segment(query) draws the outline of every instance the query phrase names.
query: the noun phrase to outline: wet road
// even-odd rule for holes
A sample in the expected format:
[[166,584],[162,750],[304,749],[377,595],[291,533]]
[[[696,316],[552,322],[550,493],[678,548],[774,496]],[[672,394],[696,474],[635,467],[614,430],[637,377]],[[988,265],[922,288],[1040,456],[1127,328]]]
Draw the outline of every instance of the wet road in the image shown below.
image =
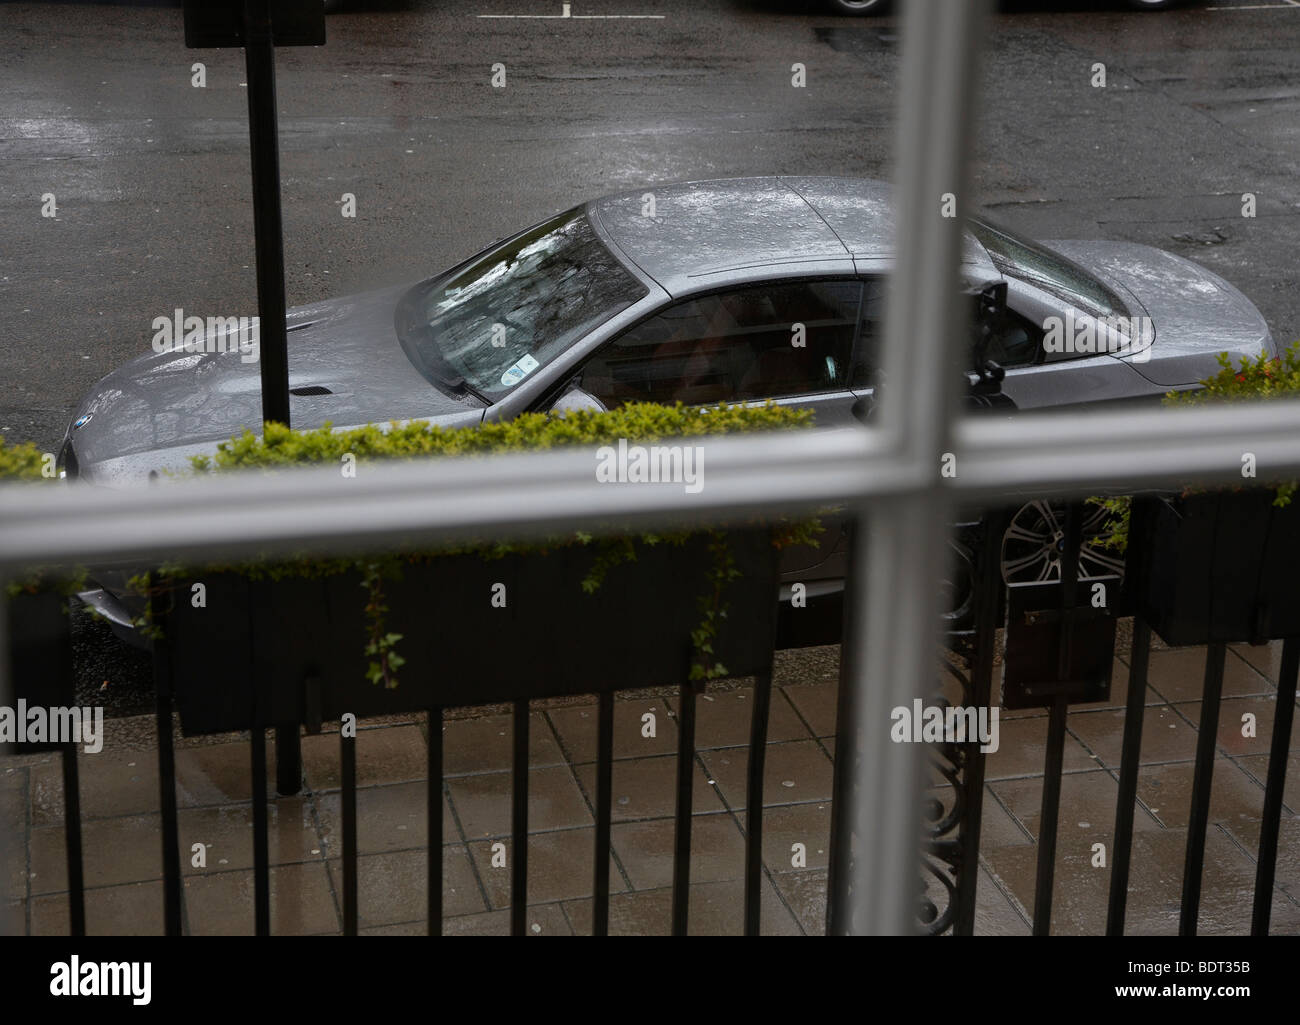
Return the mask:
[[[329,18],[327,47],[281,51],[277,61],[289,305],[431,274],[498,237],[594,195],[648,183],[770,173],[888,176],[899,63],[895,19],[844,19],[806,11],[797,0],[573,0],[573,15],[657,15],[652,18],[482,18],[483,14],[560,14],[551,0],[467,0],[345,12]],[[186,51],[178,6],[3,3],[0,17],[0,434],[54,449],[78,398],[109,370],[149,349],[152,319],[176,309],[224,315],[255,314],[246,96],[242,50]],[[995,15],[986,57],[975,177],[981,203],[1003,221],[1043,238],[1108,237],[1152,244],[1197,259],[1234,282],[1261,307],[1281,343],[1300,338],[1296,241],[1300,236],[1300,4],[1216,0],[1161,14],[1134,14],[1105,1],[1070,3],[1024,1]],[[141,663],[85,669],[86,680],[138,678]],[[356,218],[341,216],[343,193],[355,195]],[[1256,196],[1257,217],[1242,217],[1244,193]],[[205,63],[206,87],[192,85],[194,61]],[[790,84],[795,62],[806,66],[806,87]],[[44,195],[55,196],[55,217],[42,217]],[[89,653],[105,646],[93,632],[83,637]],[[505,88],[491,84],[497,63],[505,66]],[[1105,65],[1106,87],[1094,87],[1096,63]]]

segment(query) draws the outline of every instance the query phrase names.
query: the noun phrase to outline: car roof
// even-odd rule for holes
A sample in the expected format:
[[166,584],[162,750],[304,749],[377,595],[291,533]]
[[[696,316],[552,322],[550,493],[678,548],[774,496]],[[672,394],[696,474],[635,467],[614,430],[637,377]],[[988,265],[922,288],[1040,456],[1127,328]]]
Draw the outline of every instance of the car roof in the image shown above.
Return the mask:
[[[769,176],[656,185],[595,199],[587,208],[598,228],[623,257],[672,295],[743,281],[790,274],[854,273],[857,261],[889,260],[893,251],[894,222],[890,184],[862,178],[810,176]],[[986,255],[968,234],[965,261],[996,275]]]

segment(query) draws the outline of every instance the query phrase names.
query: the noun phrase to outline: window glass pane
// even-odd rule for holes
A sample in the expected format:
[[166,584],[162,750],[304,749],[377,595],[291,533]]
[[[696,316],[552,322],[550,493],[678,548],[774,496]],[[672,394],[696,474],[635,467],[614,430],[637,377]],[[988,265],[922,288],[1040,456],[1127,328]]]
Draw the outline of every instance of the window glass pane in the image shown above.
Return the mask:
[[874,375],[879,370],[885,329],[885,302],[886,286],[883,278],[875,277],[865,281],[861,313],[861,324],[851,377],[851,387],[856,390],[871,388],[874,384]]
[[1004,274],[1036,286],[1072,304],[1096,318],[1126,317],[1129,312],[1117,295],[1094,276],[1065,257],[1038,243],[1022,238],[988,223],[972,220],[969,224],[970,230],[987,251],[998,270]]
[[1005,369],[1033,364],[1040,361],[1043,332],[1029,321],[1009,309],[995,329],[985,352],[985,358],[996,362]]
[[[851,376],[853,390],[871,389],[875,384],[875,374],[880,368],[884,341],[886,284],[884,278],[869,278],[864,284],[860,331]],[[1034,364],[1041,361],[1043,332],[1024,317],[1009,309],[995,329],[984,357],[997,362],[1006,369]]]
[[498,399],[585,334],[645,296],[646,290],[599,240],[581,209],[575,209],[537,226],[495,248],[454,275],[418,287],[404,299],[398,327],[406,353],[426,377],[442,389],[455,392],[467,386],[489,400]]

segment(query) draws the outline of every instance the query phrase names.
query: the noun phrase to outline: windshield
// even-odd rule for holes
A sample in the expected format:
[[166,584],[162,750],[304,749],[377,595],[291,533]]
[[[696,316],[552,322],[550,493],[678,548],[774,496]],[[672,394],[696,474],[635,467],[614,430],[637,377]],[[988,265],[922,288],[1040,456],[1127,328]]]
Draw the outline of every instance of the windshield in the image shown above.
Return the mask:
[[1001,273],[1038,287],[1077,307],[1091,316],[1101,319],[1127,317],[1128,310],[1117,295],[1085,270],[1063,256],[1039,244],[1014,235],[1004,229],[973,219],[969,223],[970,230],[988,252],[994,264]]
[[582,209],[574,209],[532,228],[447,275],[417,286],[404,298],[398,312],[397,332],[408,357],[423,375],[442,390],[455,394],[470,390],[488,402],[499,399],[589,331],[641,299],[647,292],[597,237]]

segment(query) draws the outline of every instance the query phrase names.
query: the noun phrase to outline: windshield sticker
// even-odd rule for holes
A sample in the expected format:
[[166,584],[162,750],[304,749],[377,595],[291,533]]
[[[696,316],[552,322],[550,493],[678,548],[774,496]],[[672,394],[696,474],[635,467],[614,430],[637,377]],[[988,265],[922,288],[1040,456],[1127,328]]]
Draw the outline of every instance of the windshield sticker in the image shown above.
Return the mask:
[[541,364],[530,355],[526,354],[502,375],[501,382],[502,386],[511,387],[518,383]]

